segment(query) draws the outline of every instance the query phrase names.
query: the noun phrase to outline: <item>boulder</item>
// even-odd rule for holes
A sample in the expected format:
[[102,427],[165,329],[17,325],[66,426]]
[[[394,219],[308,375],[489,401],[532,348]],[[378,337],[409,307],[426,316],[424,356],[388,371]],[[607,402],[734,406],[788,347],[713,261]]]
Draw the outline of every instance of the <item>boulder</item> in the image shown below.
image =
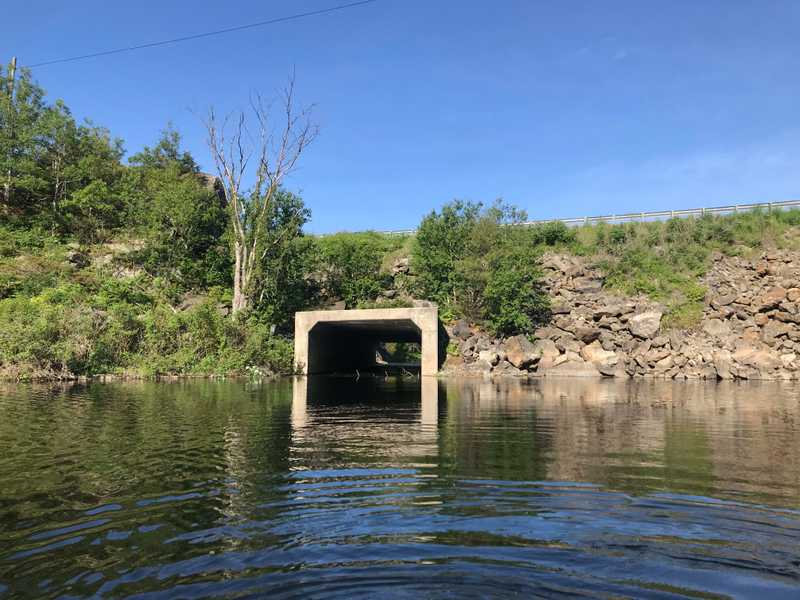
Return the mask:
[[783,287],[777,286],[772,288],[764,294],[758,299],[758,310],[761,312],[765,312],[777,308],[787,297],[787,291]]
[[613,376],[619,361],[619,357],[615,352],[604,350],[599,341],[595,341],[581,348],[580,356],[587,362],[590,363],[604,375]]
[[519,369],[524,369],[538,362],[542,356],[541,349],[537,348],[528,338],[522,335],[518,335],[510,338],[503,344],[502,349],[506,356],[506,360],[515,367]]
[[560,354],[554,342],[548,339],[539,339],[534,344],[534,351],[540,355],[539,363],[538,364],[540,369],[549,367],[553,365]]
[[601,333],[601,329],[584,324],[580,324],[575,329],[574,334],[576,338],[585,344],[590,344],[599,338]]
[[559,361],[553,366],[543,370],[543,374],[547,376],[574,377],[602,377],[600,371],[592,364],[584,360],[576,354],[572,353],[568,353],[559,357]]
[[496,365],[500,359],[499,354],[491,350],[484,350],[478,353],[478,361],[484,361],[488,362],[492,366]]
[[452,335],[460,339],[465,340],[469,338],[472,334],[472,331],[469,325],[466,321],[462,319],[455,322],[452,327]]
[[731,371],[733,367],[733,361],[731,353],[726,350],[720,350],[713,353],[713,362],[719,378],[724,379],[732,379],[733,377]]
[[601,290],[603,286],[603,281],[600,277],[587,276],[583,277],[577,277],[573,279],[571,287],[575,292],[582,293],[586,293],[597,292]]
[[703,320],[702,329],[707,335],[717,339],[722,339],[728,337],[731,332],[730,326],[725,322],[716,318]]
[[635,336],[644,339],[649,339],[655,336],[659,329],[663,312],[654,310],[637,314],[631,317],[628,322],[628,330]]

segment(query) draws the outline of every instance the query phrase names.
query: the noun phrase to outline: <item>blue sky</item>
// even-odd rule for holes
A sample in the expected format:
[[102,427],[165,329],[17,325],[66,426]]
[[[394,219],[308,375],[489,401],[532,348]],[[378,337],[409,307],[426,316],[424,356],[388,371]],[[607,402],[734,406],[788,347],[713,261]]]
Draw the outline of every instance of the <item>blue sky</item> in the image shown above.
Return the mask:
[[[490,201],[498,196],[527,210],[532,219],[800,198],[800,1],[674,0],[670,2],[478,0],[381,0],[355,9],[177,45],[35,69],[34,76],[53,97],[63,98],[78,117],[90,117],[124,139],[130,153],[156,141],[159,131],[171,120],[203,167],[212,170],[198,116],[214,104],[221,112],[244,106],[252,89],[273,96],[294,68],[299,100],[315,104],[321,135],[287,185],[302,195],[314,214],[309,231],[411,228],[429,211],[454,198]],[[336,5],[344,0],[139,1],[135,2],[39,0],[5,5],[0,60],[16,54],[24,64],[205,31]]]

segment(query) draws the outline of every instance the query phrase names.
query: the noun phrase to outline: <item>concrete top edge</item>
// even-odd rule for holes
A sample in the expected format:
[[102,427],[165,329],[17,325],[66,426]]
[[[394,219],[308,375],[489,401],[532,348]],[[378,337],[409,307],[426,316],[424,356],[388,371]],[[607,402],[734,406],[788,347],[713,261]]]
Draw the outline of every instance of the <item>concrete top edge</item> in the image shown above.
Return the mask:
[[364,309],[327,310],[305,311],[299,311],[295,313],[296,318],[306,318],[322,320],[345,320],[358,319],[362,320],[379,319],[388,319],[407,318],[414,315],[423,316],[434,316],[438,315],[438,307],[408,307],[406,308],[386,308]]

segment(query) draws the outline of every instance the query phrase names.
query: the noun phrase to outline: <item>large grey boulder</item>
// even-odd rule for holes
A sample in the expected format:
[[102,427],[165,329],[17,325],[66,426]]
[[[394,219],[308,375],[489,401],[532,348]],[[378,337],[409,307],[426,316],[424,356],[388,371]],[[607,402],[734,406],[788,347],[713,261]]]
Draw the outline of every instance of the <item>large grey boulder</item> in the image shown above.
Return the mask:
[[635,336],[644,339],[648,339],[652,338],[658,333],[663,312],[654,310],[645,312],[632,316],[628,321],[628,327],[630,332]]

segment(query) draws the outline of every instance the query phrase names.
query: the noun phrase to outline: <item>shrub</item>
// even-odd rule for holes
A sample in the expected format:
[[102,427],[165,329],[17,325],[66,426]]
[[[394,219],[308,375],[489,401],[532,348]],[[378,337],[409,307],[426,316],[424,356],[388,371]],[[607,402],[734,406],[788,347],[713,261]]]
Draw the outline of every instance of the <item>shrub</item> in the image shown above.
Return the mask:
[[474,322],[484,323],[498,334],[529,332],[546,316],[548,300],[540,285],[538,240],[556,244],[572,237],[560,226],[517,227],[526,215],[513,207],[498,202],[485,210],[481,205],[457,201],[444,207],[440,214],[432,213],[423,220],[414,250],[414,264],[419,276],[421,294],[439,302],[442,315],[462,316]]
[[385,255],[399,247],[403,242],[402,238],[395,238],[374,232],[340,233],[319,238],[316,242],[319,256],[319,269],[322,274],[322,295],[324,299],[344,299],[347,308],[353,308],[362,303],[374,301],[382,291],[386,289],[391,281],[391,277],[380,269]]

